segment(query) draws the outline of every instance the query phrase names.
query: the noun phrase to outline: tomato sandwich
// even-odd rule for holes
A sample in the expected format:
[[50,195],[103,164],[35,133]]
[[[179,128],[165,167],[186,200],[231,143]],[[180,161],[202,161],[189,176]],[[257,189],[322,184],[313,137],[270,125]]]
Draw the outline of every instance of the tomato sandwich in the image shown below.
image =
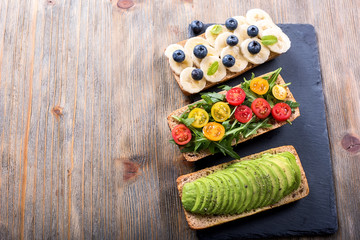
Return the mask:
[[280,74],[281,68],[271,72],[255,78],[254,73],[249,81],[245,79],[243,83],[234,87],[220,86],[224,90],[218,93],[214,92],[201,94],[202,100],[183,107],[171,113],[167,118],[172,135],[171,141],[179,146],[183,155],[187,161],[196,161],[207,156],[220,152],[239,160],[239,155],[234,151],[233,146],[286,124],[290,123],[300,116],[299,107],[288,87],[292,83],[285,83]]

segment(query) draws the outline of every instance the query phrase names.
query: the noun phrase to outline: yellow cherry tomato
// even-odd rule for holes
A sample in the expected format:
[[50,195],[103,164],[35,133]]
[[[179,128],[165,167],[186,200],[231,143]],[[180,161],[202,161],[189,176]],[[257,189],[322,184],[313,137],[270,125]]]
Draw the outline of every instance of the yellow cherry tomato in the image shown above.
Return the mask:
[[222,102],[218,102],[214,104],[211,109],[211,114],[215,121],[219,122],[223,122],[229,118],[231,113],[230,107],[226,103]]
[[212,141],[218,141],[220,140],[224,137],[225,133],[225,129],[223,125],[215,122],[208,122],[203,128],[203,133],[206,138]]
[[259,95],[263,95],[266,94],[269,89],[269,85],[268,81],[260,77],[256,78],[254,78],[250,83],[250,89],[255,93]]
[[209,114],[203,109],[199,108],[195,108],[189,113],[188,118],[193,118],[195,119],[193,123],[191,125],[196,128],[200,128],[204,126],[208,123],[209,119]]
[[279,100],[283,100],[285,99],[287,95],[287,91],[286,91],[285,87],[284,87],[280,85],[275,85],[272,89],[273,96],[277,99]]

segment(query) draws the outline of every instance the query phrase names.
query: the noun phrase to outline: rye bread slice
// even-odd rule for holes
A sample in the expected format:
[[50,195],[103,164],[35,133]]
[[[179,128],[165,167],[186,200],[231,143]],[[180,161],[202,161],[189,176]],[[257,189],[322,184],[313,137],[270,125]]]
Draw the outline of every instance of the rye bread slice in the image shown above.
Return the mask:
[[275,154],[287,151],[291,152],[295,157],[301,172],[301,182],[299,188],[295,190],[291,193],[283,198],[278,202],[272,205],[256,209],[236,215],[228,215],[208,216],[204,215],[196,214],[189,212],[184,209],[186,219],[191,229],[202,229],[214,226],[231,221],[248,216],[270,209],[293,202],[302,198],[306,197],[309,193],[309,188],[306,176],[300,161],[300,159],[294,147],[290,145],[288,146],[283,146],[274,148],[233,161],[208,168],[195,172],[181,176],[177,178],[177,186],[179,193],[180,199],[182,195],[182,189],[185,183],[191,182],[197,179],[208,175],[218,170],[224,169],[229,165],[233,163],[242,161],[255,159],[261,156],[262,154],[267,153]]
[[[201,91],[203,91],[214,86],[225,82],[248,71],[249,70],[261,64],[253,64],[249,62],[246,68],[239,72],[235,73],[232,72],[228,70],[226,70],[226,76],[220,81],[215,83],[207,81],[205,86],[203,90]],[[180,76],[173,71],[170,66],[170,69],[172,72],[181,90],[184,94],[184,95],[188,96],[192,95],[192,94],[183,89],[183,88],[180,83]],[[266,61],[266,62],[271,60],[281,55],[282,54],[280,54],[270,51],[270,53],[269,57]],[[176,43],[182,46],[185,46],[187,39]],[[205,37],[205,33],[204,33],[196,37],[202,37],[206,39]]]
[[[288,121],[278,122],[273,119],[270,119],[272,120],[268,122],[273,125],[272,127],[268,128],[262,128],[257,131],[257,133],[247,138],[243,138],[241,137],[237,143],[240,143],[248,140],[267,132],[280,127],[288,123],[286,122]],[[201,159],[212,154],[210,152],[209,150],[202,150],[194,154],[193,152],[183,153],[184,158],[189,162],[193,162]],[[176,110],[169,115],[168,115],[167,119],[170,130],[172,130],[176,125],[180,124],[178,121],[172,118],[173,115],[178,116],[179,116],[188,109],[188,105]],[[299,108],[296,108],[289,119],[290,122],[294,121],[298,116],[299,118],[300,114]],[[287,96],[285,100],[296,101],[289,89],[288,87],[285,87],[287,92]],[[276,82],[278,84],[285,84],[283,78],[279,75]],[[222,91],[218,93],[226,94],[226,91]],[[235,139],[232,144],[234,146],[236,143]],[[270,74],[268,73],[261,76],[259,77],[264,76]]]

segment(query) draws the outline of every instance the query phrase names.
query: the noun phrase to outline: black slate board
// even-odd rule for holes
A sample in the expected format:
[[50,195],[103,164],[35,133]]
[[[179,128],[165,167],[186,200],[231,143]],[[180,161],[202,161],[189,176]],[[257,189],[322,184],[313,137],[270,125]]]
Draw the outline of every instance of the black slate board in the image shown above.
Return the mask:
[[[230,86],[234,86],[242,82],[243,77],[250,78],[252,71],[257,76],[274,70],[279,67],[283,68],[281,74],[286,82],[292,82],[290,88],[295,98],[300,104],[300,110],[301,116],[295,120],[291,127],[289,124],[236,146],[235,150],[241,157],[283,145],[293,145],[298,152],[309,183],[310,192],[307,197],[296,202],[263,212],[255,215],[203,230],[196,231],[199,239],[225,239],[254,238],[332,234],[336,232],[338,228],[336,205],[333,182],[333,177],[325,112],[317,40],[315,30],[312,25],[302,24],[279,24],[283,31],[288,35],[292,42],[292,46],[288,52],[266,63],[255,68],[244,74],[225,83]],[[217,154],[196,162],[195,166],[197,170],[232,160],[230,157]],[[189,27],[189,37],[195,36]],[[200,100],[199,95],[195,95],[193,100]],[[220,91],[215,86],[210,91]]]

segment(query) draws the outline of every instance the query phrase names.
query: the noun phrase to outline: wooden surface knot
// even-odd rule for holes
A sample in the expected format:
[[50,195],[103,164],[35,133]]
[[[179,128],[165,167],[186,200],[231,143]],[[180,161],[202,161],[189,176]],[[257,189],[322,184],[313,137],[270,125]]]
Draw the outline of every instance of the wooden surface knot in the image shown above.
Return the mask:
[[120,0],[117,2],[117,6],[122,9],[128,9],[134,6],[135,5],[133,1],[131,0]]
[[346,134],[343,138],[341,142],[343,148],[347,151],[352,153],[356,153],[360,151],[360,139],[356,136],[352,134]]
[[63,108],[57,105],[58,106],[53,107],[51,111],[53,115],[54,115],[57,120],[61,120],[60,119],[63,115],[62,110],[63,112]]
[[53,0],[46,0],[46,2],[47,4],[52,6],[56,4],[57,3]]

